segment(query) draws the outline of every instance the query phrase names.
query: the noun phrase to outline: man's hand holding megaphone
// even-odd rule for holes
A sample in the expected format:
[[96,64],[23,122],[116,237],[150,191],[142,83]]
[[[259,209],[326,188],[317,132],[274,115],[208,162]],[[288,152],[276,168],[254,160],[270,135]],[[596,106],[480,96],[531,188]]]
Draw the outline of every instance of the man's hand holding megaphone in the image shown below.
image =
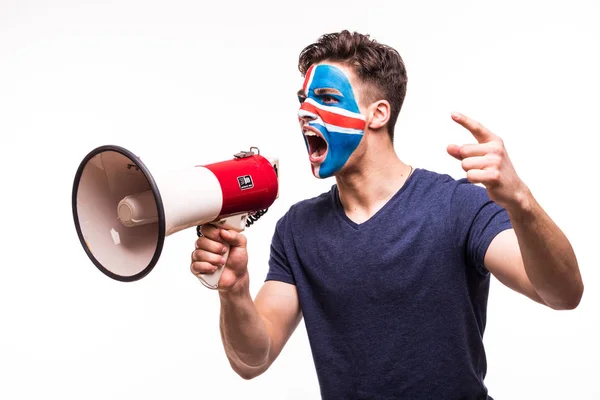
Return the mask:
[[197,276],[201,274],[213,274],[220,268],[224,266],[222,274],[218,282],[218,291],[229,291],[238,285],[248,284],[248,274],[247,270],[248,256],[246,247],[247,241],[246,237],[241,233],[231,230],[223,229],[213,225],[202,225],[201,230],[202,236],[198,238],[195,245],[196,249],[192,254],[192,259],[190,268],[192,273]]

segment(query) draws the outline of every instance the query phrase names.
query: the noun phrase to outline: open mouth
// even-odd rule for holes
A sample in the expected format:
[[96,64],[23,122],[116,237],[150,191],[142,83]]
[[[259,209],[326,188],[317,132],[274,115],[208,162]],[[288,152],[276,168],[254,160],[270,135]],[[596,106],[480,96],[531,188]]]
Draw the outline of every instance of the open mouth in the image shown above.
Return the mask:
[[305,130],[304,133],[308,144],[309,150],[309,157],[311,162],[318,162],[322,161],[325,157],[327,152],[328,147],[327,143],[322,136],[318,134],[311,130]]

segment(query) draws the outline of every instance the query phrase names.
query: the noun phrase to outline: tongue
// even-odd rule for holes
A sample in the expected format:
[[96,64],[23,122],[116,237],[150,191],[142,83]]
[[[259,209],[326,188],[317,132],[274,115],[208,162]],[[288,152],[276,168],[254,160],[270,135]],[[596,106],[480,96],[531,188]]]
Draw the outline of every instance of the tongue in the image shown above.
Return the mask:
[[313,151],[312,154],[313,157],[318,157],[324,154],[324,153],[326,149],[326,145],[322,139],[317,139],[313,142],[316,146]]

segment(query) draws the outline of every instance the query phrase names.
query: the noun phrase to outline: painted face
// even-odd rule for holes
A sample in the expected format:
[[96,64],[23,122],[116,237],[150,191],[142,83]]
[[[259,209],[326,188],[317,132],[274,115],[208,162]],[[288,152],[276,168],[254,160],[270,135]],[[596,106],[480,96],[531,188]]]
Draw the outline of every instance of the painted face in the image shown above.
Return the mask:
[[360,112],[352,87],[347,77],[341,69],[331,65],[322,64],[311,66],[307,72],[303,87],[299,94],[301,105],[298,115],[308,152],[313,172],[316,178],[327,178],[339,171],[345,164],[362,139],[366,123],[365,118]]

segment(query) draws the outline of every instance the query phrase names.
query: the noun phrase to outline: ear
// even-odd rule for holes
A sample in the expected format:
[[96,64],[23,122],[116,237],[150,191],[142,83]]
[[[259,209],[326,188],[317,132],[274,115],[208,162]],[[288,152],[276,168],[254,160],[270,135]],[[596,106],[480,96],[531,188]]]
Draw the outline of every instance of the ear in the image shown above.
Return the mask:
[[368,121],[368,127],[373,130],[381,129],[386,126],[388,122],[390,117],[391,107],[387,100],[380,100],[373,103],[369,106],[369,110],[368,115],[371,117]]

